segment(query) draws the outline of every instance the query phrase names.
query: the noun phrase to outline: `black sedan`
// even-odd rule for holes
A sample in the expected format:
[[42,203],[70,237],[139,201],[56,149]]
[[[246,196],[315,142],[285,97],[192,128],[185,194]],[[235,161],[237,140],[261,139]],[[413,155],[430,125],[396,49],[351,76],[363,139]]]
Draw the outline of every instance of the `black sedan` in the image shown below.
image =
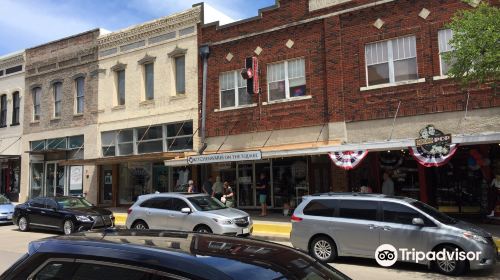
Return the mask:
[[328,265],[321,263],[304,253],[283,245],[253,239],[189,232],[124,230],[120,231],[110,229],[103,231],[89,231],[67,236],[53,237],[32,242],[27,253],[0,277],[1,280],[28,279],[81,279],[134,280],[199,279],[215,279],[220,280],[243,279],[247,280],[288,279],[300,280],[311,279],[323,279],[346,280],[350,278]]
[[95,228],[110,227],[114,226],[114,217],[111,211],[93,206],[91,203],[80,197],[39,197],[30,200],[23,204],[19,204],[15,208],[13,216],[13,221],[18,227],[20,231],[28,231],[32,228],[38,228],[51,229],[61,231],[66,234],[70,234],[76,231],[89,230]]

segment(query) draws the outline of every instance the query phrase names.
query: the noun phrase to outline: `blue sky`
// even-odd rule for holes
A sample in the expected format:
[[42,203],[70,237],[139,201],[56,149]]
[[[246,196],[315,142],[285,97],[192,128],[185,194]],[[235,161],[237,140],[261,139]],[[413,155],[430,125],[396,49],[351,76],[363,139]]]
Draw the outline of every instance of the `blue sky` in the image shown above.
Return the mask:
[[[98,27],[114,31],[190,8],[193,4],[201,2],[201,0],[196,1],[190,0],[0,0],[0,56],[19,50],[31,47]],[[257,15],[258,9],[275,4],[275,0],[206,0],[205,3],[209,6],[206,10],[205,19],[218,19],[225,22],[247,18]]]

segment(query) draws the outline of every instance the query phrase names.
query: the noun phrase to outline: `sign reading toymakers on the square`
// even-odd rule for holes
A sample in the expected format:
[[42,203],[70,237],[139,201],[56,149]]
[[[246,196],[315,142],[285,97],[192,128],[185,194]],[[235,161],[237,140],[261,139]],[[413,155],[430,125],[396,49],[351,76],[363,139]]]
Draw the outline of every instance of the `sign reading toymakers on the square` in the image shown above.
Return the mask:
[[229,153],[213,154],[190,156],[187,159],[187,164],[197,164],[210,163],[225,162],[244,161],[259,160],[263,157],[261,151],[248,151],[246,152],[235,152]]
[[432,125],[428,125],[419,131],[420,137],[421,138],[415,139],[415,147],[409,147],[410,154],[422,165],[428,167],[445,165],[448,162],[457,150],[457,145],[452,143],[452,138],[451,134],[445,134],[439,130],[438,130]]

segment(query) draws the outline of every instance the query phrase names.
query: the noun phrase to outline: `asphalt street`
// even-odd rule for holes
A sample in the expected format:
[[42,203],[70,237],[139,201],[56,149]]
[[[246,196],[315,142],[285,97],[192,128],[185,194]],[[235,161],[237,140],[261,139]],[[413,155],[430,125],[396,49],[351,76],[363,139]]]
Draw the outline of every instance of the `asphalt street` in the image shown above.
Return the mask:
[[[373,260],[354,258],[342,258],[331,264],[336,268],[344,273],[353,279],[444,279],[458,279],[451,277],[444,277],[443,275],[428,271],[426,267],[414,264],[398,263],[394,266],[390,268],[382,268]],[[2,273],[21,256],[27,252],[29,242],[38,239],[55,235],[56,233],[44,231],[19,232],[15,226],[11,225],[0,225],[0,274]],[[460,278],[467,279],[500,279],[500,263],[498,263],[493,271],[473,271]],[[277,242],[288,246],[292,245],[287,242]]]

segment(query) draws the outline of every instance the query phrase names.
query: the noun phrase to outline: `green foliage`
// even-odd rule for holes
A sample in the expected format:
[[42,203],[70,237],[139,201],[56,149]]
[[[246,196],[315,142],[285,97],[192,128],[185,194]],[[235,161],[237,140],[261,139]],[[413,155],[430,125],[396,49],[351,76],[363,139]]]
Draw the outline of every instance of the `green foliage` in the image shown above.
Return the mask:
[[444,59],[448,62],[453,60],[453,64],[448,72],[449,76],[458,80],[465,87],[469,87],[471,83],[475,83],[482,84],[486,82],[493,82],[494,86],[498,81],[500,77],[500,11],[498,7],[491,6],[483,2],[477,8],[459,11],[448,25],[453,32],[453,37],[449,43],[455,51],[444,54]]

